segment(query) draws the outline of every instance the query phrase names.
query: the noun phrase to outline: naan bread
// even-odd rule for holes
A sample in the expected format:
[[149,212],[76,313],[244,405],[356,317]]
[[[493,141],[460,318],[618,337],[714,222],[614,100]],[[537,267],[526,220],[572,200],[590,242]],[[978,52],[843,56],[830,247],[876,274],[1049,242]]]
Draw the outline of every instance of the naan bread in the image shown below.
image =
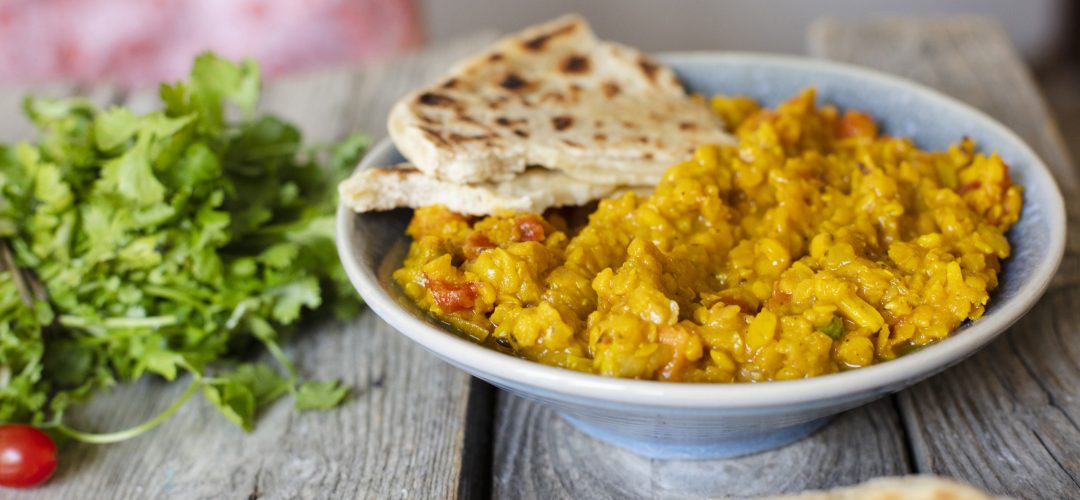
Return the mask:
[[341,201],[356,212],[387,210],[402,207],[417,207],[441,203],[456,213],[471,215],[488,215],[504,210],[539,213],[551,207],[582,204],[611,195],[620,190],[616,185],[596,183],[578,180],[556,171],[538,168],[532,168],[505,181],[469,185],[453,183],[425,175],[411,165],[400,165],[396,167],[378,167],[360,171],[339,185]]
[[874,479],[858,485],[823,491],[810,491],[788,496],[769,497],[769,500],[945,500],[995,500],[992,496],[976,488],[965,484],[932,476],[908,476]]
[[673,72],[634,48],[598,40],[584,20],[577,16],[565,16],[503,39],[484,52],[456,66],[440,82],[410,94],[396,104],[388,119],[389,133],[400,152],[425,174],[458,184],[508,180],[532,165],[558,170],[571,177],[604,184],[654,185],[669,166],[691,157],[695,147],[705,144],[726,144],[734,142],[719,119],[706,106],[689,98]]

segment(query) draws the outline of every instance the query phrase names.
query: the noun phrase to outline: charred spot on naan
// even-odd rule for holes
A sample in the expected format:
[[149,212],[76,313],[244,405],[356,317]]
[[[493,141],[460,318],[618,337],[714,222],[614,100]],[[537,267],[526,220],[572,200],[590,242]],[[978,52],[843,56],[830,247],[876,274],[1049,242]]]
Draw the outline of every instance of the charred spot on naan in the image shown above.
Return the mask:
[[[649,82],[662,86],[664,86],[659,84],[665,83],[674,87],[682,87],[682,84],[674,73],[670,71],[661,72],[662,66],[654,60],[643,54],[638,57],[637,65]],[[656,77],[662,74],[668,82],[659,82]]]
[[454,99],[446,95],[432,92],[424,92],[417,97],[417,100],[421,105],[437,107],[443,107],[452,106],[458,102]]
[[572,117],[565,115],[560,115],[552,118],[552,125],[554,129],[558,131],[562,131],[572,126],[574,121]]
[[551,102],[562,103],[566,101],[566,97],[563,93],[556,91],[552,90],[546,92],[540,96],[539,101],[540,103]]
[[531,86],[530,82],[524,79],[516,73],[511,72],[505,75],[499,82],[499,86],[507,90],[515,92],[520,92],[525,90]]
[[509,101],[508,97],[504,95],[500,95],[491,99],[485,99],[488,108],[494,111],[500,109],[505,103]]
[[449,146],[452,145],[435,130],[429,127],[422,126],[417,128],[430,140],[444,146]]
[[564,59],[561,64],[561,72],[569,74],[587,74],[590,70],[591,64],[588,57],[578,54],[573,54]]
[[612,81],[605,81],[602,85],[602,90],[604,94],[608,99],[613,98],[618,95],[621,91],[620,86],[616,83]]
[[493,134],[480,134],[468,135],[456,133],[452,133],[447,137],[450,142],[459,144],[462,143],[476,141],[485,141],[498,138]]
[[644,56],[640,56],[638,60],[638,65],[642,72],[648,80],[655,83],[656,75],[659,70],[659,64]]
[[463,123],[467,123],[476,127],[481,128],[486,130],[490,130],[490,128],[476,119],[471,116],[467,114],[459,108],[456,112],[455,118],[459,121]]
[[578,29],[579,25],[576,21],[567,24],[550,32],[541,34],[522,42],[522,46],[526,49],[532,51],[540,51],[553,39],[562,36],[571,34]]
[[527,123],[528,120],[525,118],[511,118],[504,116],[500,116],[495,119],[495,124],[505,127],[509,127]]

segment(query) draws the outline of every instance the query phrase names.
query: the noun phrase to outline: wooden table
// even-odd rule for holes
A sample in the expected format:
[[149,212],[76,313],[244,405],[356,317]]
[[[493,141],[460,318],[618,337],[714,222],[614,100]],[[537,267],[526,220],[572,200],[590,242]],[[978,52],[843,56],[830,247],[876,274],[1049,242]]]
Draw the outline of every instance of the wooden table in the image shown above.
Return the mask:
[[[612,498],[744,497],[847,485],[878,476],[929,473],[955,477],[1003,495],[1051,498],[1080,498],[1080,241],[1072,223],[1067,257],[1050,291],[1024,320],[973,358],[911,389],[838,416],[826,428],[788,447],[747,457],[713,461],[662,461],[645,459],[586,437],[550,411],[472,379],[420,350],[369,312],[345,324],[327,324],[295,338],[288,347],[303,372],[314,377],[341,378],[355,388],[345,406],[329,412],[297,413],[284,401],[262,413],[255,431],[246,435],[197,398],[153,434],[112,446],[74,445],[64,451],[58,473],[45,487],[25,492],[0,491],[3,498],[439,498],[443,497]],[[976,17],[941,20],[821,21],[807,35],[811,55],[864,65],[926,83],[990,113],[1024,137],[1053,169],[1067,197],[1072,221],[1080,217],[1077,174],[1034,81],[997,24]],[[382,65],[314,73],[275,82],[265,92],[265,107],[299,123],[311,142],[330,141],[358,128],[383,136],[386,112],[395,99],[495,36],[484,33]],[[161,411],[185,385],[148,380],[95,399],[72,419],[79,427],[100,430],[123,428]],[[0,140],[27,137],[28,127],[11,120],[21,89],[0,90]],[[110,88],[79,89],[57,86],[34,90],[55,93],[83,92],[100,102],[127,103],[144,108],[154,103],[148,96],[126,96]]]

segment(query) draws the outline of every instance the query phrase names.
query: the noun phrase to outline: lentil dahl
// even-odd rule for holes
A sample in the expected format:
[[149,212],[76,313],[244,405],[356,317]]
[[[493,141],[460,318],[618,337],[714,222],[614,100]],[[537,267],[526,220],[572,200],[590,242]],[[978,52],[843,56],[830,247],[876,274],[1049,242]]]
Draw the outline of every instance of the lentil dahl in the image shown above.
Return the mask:
[[974,143],[965,138],[944,151],[922,151],[908,139],[880,135],[872,118],[862,112],[815,105],[812,88],[771,110],[743,97],[715,96],[710,105],[736,130],[737,146],[701,146],[690,160],[671,167],[650,197],[630,193],[600,202],[585,224],[568,224],[561,214],[501,214],[473,220],[434,205],[416,210],[407,232],[414,240],[402,267],[393,275],[409,297],[437,317],[478,342],[538,362],[609,376],[691,382],[741,382],[803,378],[884,361],[945,338],[965,321],[981,317],[1010,246],[1004,234],[1018,219],[1022,204],[1021,188],[1011,182],[1007,166],[994,154],[975,153]]

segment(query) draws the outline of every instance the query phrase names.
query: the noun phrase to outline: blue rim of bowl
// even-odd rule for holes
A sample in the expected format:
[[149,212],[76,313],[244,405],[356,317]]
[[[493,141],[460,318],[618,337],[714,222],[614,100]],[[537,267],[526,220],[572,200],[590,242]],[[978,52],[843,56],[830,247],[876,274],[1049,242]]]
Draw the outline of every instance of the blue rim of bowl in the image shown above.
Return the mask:
[[[380,287],[376,269],[362,269],[350,243],[355,214],[342,204],[338,208],[336,230],[339,255],[351,281],[372,310],[396,329],[440,357],[451,358],[481,378],[521,385],[573,398],[618,404],[672,408],[717,409],[749,409],[806,404],[859,396],[876,391],[886,392],[894,387],[922,379],[961,361],[998,336],[1030,310],[1046,290],[1064,255],[1066,222],[1064,201],[1052,173],[1028,145],[1012,131],[981,111],[927,87],[901,78],[855,66],[815,59],[779,55],[731,52],[677,52],[658,55],[667,63],[706,61],[721,58],[728,62],[746,62],[822,72],[839,73],[891,87],[901,87],[920,98],[955,108],[986,124],[1007,140],[1015,142],[1022,154],[1033,159],[1031,181],[1049,181],[1048,199],[1044,200],[1051,227],[1049,257],[1038,265],[1013,300],[991,315],[976,320],[962,332],[920,350],[889,361],[853,370],[803,379],[754,383],[684,383],[614,378],[545,365],[495,351],[468,340],[451,331],[435,327],[406,311]],[[367,155],[368,160],[386,153],[394,146],[385,138]],[[366,158],[357,169],[370,167]]]

